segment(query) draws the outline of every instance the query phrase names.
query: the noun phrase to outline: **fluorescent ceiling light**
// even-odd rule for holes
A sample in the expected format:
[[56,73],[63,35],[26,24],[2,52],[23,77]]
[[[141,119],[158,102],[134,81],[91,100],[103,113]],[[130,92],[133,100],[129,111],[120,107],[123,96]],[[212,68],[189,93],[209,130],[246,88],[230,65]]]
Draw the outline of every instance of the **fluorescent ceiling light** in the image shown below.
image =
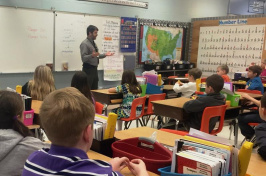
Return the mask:
[[86,1],[90,2],[105,3],[119,5],[131,6],[136,7],[144,8],[148,9],[148,2],[142,2],[130,0],[78,0],[81,1]]

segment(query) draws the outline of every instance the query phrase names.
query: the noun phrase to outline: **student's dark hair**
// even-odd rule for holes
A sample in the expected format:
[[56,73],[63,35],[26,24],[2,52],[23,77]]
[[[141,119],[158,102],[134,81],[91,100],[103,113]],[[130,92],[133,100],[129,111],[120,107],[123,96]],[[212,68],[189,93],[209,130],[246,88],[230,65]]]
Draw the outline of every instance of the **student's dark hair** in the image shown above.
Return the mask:
[[130,92],[134,93],[132,94],[137,94],[142,92],[141,88],[138,82],[137,81],[136,77],[134,72],[130,70],[127,70],[123,72],[122,79],[121,83],[122,85],[127,83],[128,85],[129,83],[129,88]]
[[189,70],[188,73],[189,75],[193,76],[194,80],[195,80],[201,77],[202,73],[203,72],[199,69],[197,68],[193,68]]
[[265,92],[262,97],[261,100],[261,106],[262,108],[266,108],[266,92]]
[[229,70],[229,67],[226,65],[223,65],[219,66],[220,69],[224,71],[226,72],[224,73],[228,74]]
[[93,33],[96,29],[98,32],[98,28],[97,27],[93,25],[89,25],[87,28],[87,35],[89,35],[89,33]]
[[17,118],[24,118],[22,117],[21,117],[24,110],[24,107],[23,102],[21,96],[14,92],[7,91],[5,90],[1,90],[0,93],[0,129],[12,129],[15,131],[16,131],[24,137],[31,136],[33,136],[29,129]]
[[257,73],[256,77],[257,77],[261,74],[262,70],[262,68],[260,66],[256,65],[252,66],[250,66],[249,69],[251,71],[254,73]]
[[71,87],[75,87],[76,88],[86,97],[93,103],[94,103],[92,97],[92,95],[88,81],[88,79],[86,73],[82,71],[79,71],[75,73],[72,79],[71,83]]
[[224,84],[224,80],[221,76],[217,74],[214,74],[212,75],[208,77],[207,76],[206,83],[207,87],[211,86],[213,89],[215,93],[219,93],[223,88]]

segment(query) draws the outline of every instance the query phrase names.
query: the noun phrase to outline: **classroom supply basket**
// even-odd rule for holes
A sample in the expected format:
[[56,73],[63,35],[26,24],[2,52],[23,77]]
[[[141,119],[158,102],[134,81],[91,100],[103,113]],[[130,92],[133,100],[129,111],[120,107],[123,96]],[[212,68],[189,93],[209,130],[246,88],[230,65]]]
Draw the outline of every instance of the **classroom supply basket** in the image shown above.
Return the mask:
[[162,86],[158,86],[148,83],[147,84],[146,94],[159,94],[163,92],[163,84]]
[[31,111],[24,111],[23,116],[23,121],[24,125],[28,126],[33,124],[34,112],[34,110],[29,110]]
[[[166,166],[168,167],[161,168],[157,170],[159,171],[161,176],[203,176],[201,175],[196,175],[186,174],[174,173],[170,172],[171,170],[171,166]],[[223,176],[229,176],[233,175],[230,173],[226,175]]]
[[135,138],[131,138],[114,142],[112,145],[113,155],[113,157],[127,157],[130,159],[128,160],[137,159],[142,159],[146,165],[147,170],[155,173],[159,174],[158,169],[164,167],[169,166],[171,163],[172,159],[172,153],[162,145],[155,141],[149,138],[143,137],[137,137]]

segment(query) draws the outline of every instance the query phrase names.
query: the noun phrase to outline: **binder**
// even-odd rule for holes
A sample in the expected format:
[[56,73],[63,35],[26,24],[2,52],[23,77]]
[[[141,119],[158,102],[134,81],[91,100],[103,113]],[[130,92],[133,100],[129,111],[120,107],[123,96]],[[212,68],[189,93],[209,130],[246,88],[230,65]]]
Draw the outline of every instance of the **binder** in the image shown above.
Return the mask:
[[118,118],[117,114],[110,112],[112,113],[109,113],[107,122],[107,126],[105,131],[104,138],[105,139],[113,138],[114,136],[115,130],[116,128],[117,116]]

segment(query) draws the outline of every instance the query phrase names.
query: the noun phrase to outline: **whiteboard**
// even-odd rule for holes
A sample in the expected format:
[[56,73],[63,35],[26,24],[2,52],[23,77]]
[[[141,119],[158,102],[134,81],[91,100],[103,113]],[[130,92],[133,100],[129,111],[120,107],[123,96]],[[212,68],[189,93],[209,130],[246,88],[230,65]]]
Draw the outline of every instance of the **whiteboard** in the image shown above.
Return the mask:
[[1,50],[0,55],[0,72],[5,73],[33,72],[38,65],[44,65],[47,63],[53,63],[53,31],[54,27],[53,22],[54,15],[53,12],[24,9],[18,9],[6,7],[0,7],[0,40],[0,46]]
[[[120,33],[120,17],[114,17],[100,16],[79,14],[69,13],[63,13],[57,12],[55,19],[55,71],[62,71],[62,64],[67,62],[69,71],[82,70],[82,62],[80,52],[80,45],[82,41],[86,39],[87,35],[86,32],[88,25],[93,25],[97,27],[99,31],[98,36],[95,41],[98,47],[100,53],[105,53],[103,45],[107,42],[104,42],[104,35],[106,20],[114,21],[119,25],[115,26],[116,30]],[[103,70],[103,62],[101,58],[99,63],[98,70]],[[115,39],[115,44],[117,44],[117,53],[119,48],[119,38]]]
[[57,12],[55,18],[55,71],[62,71],[62,64],[67,62],[68,64],[68,70],[74,71],[75,70],[81,70],[82,68],[82,62],[79,48],[82,41],[86,39],[87,34],[86,33],[87,26],[85,16],[81,14],[76,14],[64,13]]

